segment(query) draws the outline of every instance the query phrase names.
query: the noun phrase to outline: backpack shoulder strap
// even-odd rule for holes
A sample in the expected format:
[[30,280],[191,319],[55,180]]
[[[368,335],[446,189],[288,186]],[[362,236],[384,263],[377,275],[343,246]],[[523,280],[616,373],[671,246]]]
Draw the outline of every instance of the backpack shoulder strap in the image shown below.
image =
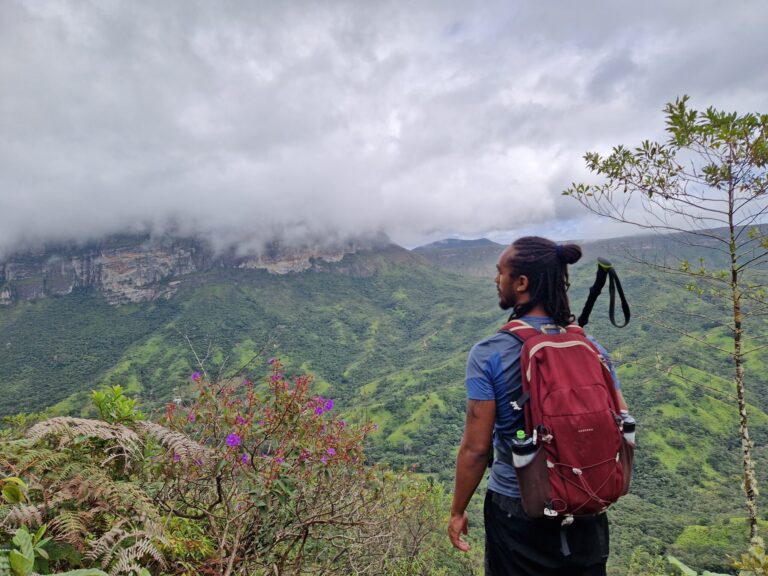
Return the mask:
[[578,336],[586,337],[586,334],[583,328],[578,325],[574,323],[565,327],[566,333],[580,335]]
[[506,333],[511,335],[524,344],[527,339],[542,333],[525,322],[521,320],[513,320],[501,327],[498,331],[500,333]]

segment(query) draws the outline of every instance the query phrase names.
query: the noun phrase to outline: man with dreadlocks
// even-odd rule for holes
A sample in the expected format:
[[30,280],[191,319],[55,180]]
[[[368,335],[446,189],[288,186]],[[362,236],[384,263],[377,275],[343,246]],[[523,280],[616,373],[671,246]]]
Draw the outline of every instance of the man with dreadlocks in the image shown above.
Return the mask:
[[[477,343],[468,355],[466,383],[468,396],[465,430],[457,458],[454,496],[448,530],[450,540],[458,550],[467,551],[470,546],[460,537],[468,533],[467,505],[483,476],[493,449],[497,453],[491,469],[484,509],[486,539],[485,558],[485,575],[500,576],[605,576],[608,553],[608,526],[605,514],[575,520],[568,530],[568,555],[563,554],[560,524],[546,518],[534,519],[527,517],[522,507],[515,469],[510,463],[510,442],[514,432],[523,426],[523,412],[513,410],[510,403],[521,394],[520,350],[522,346],[519,340],[505,333],[498,333]],[[496,281],[500,308],[513,311],[509,319],[521,319],[538,330],[549,323],[564,327],[574,321],[568,298],[568,266],[581,259],[581,248],[574,244],[559,245],[541,237],[524,237],[517,240],[502,253],[497,265]],[[619,392],[619,402],[624,409],[625,403]]]

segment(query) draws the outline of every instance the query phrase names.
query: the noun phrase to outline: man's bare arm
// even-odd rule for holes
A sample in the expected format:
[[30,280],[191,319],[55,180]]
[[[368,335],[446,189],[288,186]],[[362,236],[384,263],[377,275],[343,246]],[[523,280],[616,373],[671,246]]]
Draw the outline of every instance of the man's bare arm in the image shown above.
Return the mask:
[[470,548],[461,538],[461,534],[466,534],[468,530],[467,518],[465,510],[485,472],[492,448],[492,432],[495,421],[496,405],[495,400],[469,400],[467,404],[467,413],[464,433],[457,458],[455,483],[452,507],[448,530],[450,540],[455,547],[466,552]]

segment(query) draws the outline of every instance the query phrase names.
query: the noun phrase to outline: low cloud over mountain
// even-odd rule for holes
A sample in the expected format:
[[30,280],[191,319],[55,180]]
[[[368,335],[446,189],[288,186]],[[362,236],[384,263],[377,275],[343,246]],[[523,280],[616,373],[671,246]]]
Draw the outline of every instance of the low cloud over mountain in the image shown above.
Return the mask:
[[221,247],[237,242],[257,248],[275,236],[289,242],[385,233],[395,241],[410,245],[449,235],[503,237],[504,231],[534,228],[574,238],[617,232],[600,228],[560,192],[570,181],[584,178],[583,151],[663,135],[662,106],[680,94],[691,93],[693,106],[764,111],[768,87],[764,27],[768,6],[756,0],[727,4],[715,2],[638,3],[380,2],[206,2],[191,0],[159,2],[8,0],[0,9],[0,252],[43,241],[83,240],[115,232],[146,231],[202,235]]

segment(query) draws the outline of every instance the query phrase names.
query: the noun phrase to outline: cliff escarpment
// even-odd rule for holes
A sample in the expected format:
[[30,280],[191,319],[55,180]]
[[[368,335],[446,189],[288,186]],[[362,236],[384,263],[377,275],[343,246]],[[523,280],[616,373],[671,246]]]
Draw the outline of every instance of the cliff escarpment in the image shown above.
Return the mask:
[[217,253],[200,241],[185,239],[155,239],[130,237],[79,248],[67,247],[49,248],[12,255],[0,264],[0,305],[9,305],[16,302],[69,294],[78,289],[94,290],[102,294],[112,304],[147,301],[173,295],[190,274],[212,270],[216,267],[264,270],[272,274],[283,274],[321,268],[329,263],[339,262],[348,254],[353,254],[363,247],[361,243],[349,242],[340,246],[310,246],[292,247],[273,244],[255,255],[239,255],[234,252]]

